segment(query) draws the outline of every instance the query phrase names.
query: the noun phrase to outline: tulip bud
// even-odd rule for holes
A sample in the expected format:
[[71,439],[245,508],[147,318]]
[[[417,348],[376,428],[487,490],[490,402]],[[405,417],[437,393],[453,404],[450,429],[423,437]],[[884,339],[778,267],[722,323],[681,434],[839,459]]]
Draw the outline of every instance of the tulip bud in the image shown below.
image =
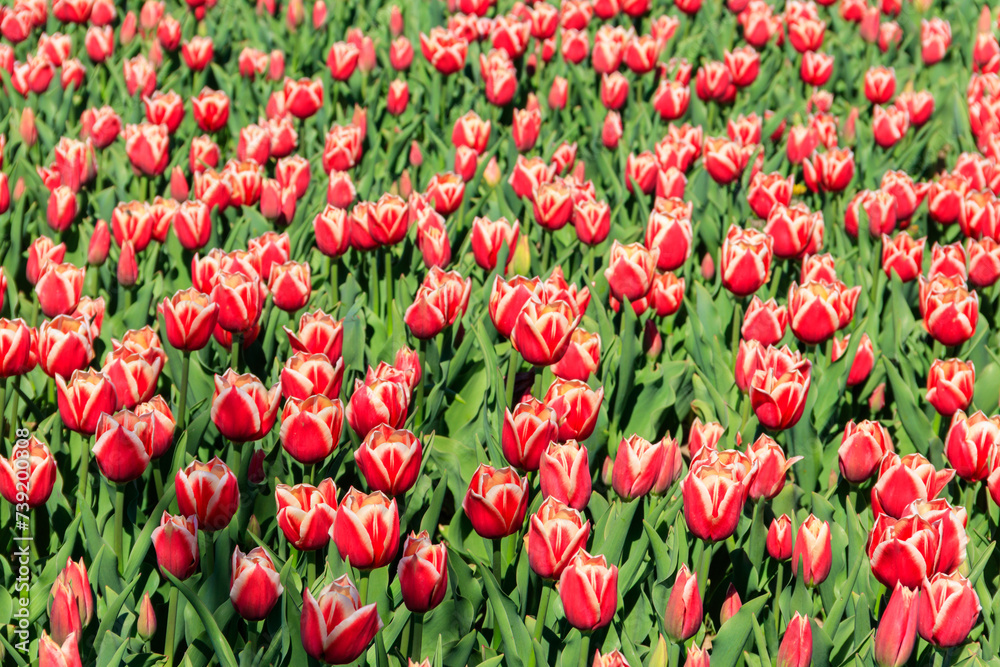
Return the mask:
[[150,639],[156,634],[157,624],[156,615],[147,590],[141,601],[139,611],[139,615],[137,623],[137,633],[139,637],[146,641]]
[[626,500],[631,500],[645,495],[651,490],[659,475],[663,465],[664,449],[663,442],[659,441],[654,444],[636,435],[632,435],[627,439],[623,438],[618,447],[613,470],[612,485],[617,494]]
[[773,520],[768,530],[766,544],[769,555],[776,560],[787,560],[791,558],[793,546],[792,542],[791,525],[791,520],[787,515],[783,514]]
[[284,591],[279,575],[266,551],[261,547],[257,547],[244,554],[237,545],[232,556],[230,600],[239,615],[250,621],[262,620],[266,617]]
[[440,604],[448,590],[448,570],[447,566],[448,552],[445,544],[432,544],[427,531],[416,534],[411,532],[404,545],[402,557],[398,565],[397,574],[404,603],[412,613],[426,613]]
[[794,549],[792,555],[792,563],[794,572],[798,576],[801,568],[801,575],[808,586],[814,586],[824,582],[830,571],[832,560],[832,554],[830,528],[828,522],[817,519],[814,515],[810,515],[800,527],[794,543]]
[[592,556],[581,548],[569,565],[563,571],[557,587],[567,620],[571,626],[583,630],[590,631],[606,626],[611,623],[618,604],[618,568],[612,564],[609,568],[604,555]]
[[21,112],[19,130],[22,143],[29,148],[35,145],[38,139],[38,135],[35,118],[35,114],[31,106],[25,106]]
[[381,491],[365,494],[352,487],[341,501],[333,531],[333,538],[342,559],[350,559],[352,566],[365,570],[375,569],[385,566],[395,558],[399,544],[399,515],[396,500],[391,500]]
[[966,641],[969,633],[976,624],[981,608],[979,597],[968,580],[958,573],[950,574],[937,573],[929,580],[924,578],[919,602],[918,630],[921,637],[935,646],[948,648],[960,645]]
[[808,667],[812,660],[812,629],[808,617],[802,616],[797,612],[787,626],[779,648],[777,659],[777,667]]
[[695,635],[702,625],[703,609],[701,594],[698,587],[697,574],[689,571],[686,564],[682,564],[678,572],[667,603],[664,622],[664,627],[668,636],[675,641],[682,642]]
[[[345,573],[323,588],[315,598],[308,588],[304,587],[300,630],[303,646],[307,654],[330,664],[348,664],[353,662],[362,654],[383,625],[374,602],[361,607],[357,590]],[[339,614],[331,614],[323,611],[337,609]]]
[[584,519],[580,512],[569,507],[554,498],[548,498],[542,504],[538,511],[531,516],[527,533],[524,538],[525,547],[528,551],[529,565],[536,574],[545,579],[558,579],[579,550],[585,546],[590,534],[590,523]]
[[730,583],[729,587],[720,612],[720,621],[723,625],[740,610],[742,603],[739,595],[734,585]]
[[510,467],[497,469],[482,463],[473,476],[463,502],[463,509],[478,534],[485,539],[496,539],[516,532],[522,527],[528,504],[528,486],[527,479],[522,477]]
[[126,241],[121,251],[116,271],[117,280],[124,287],[129,288],[135,285],[138,279],[138,267],[135,254],[135,249],[131,240]]
[[908,662],[916,644],[919,592],[897,584],[879,621],[874,640],[874,658],[879,667],[901,667]]

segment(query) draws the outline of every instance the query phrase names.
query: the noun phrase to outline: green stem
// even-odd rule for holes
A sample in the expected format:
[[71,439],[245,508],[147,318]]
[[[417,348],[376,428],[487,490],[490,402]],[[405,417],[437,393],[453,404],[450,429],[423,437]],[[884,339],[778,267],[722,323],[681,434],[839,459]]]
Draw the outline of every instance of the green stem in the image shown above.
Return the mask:
[[242,338],[242,333],[232,333],[231,358],[231,368],[237,373],[239,373],[239,362],[240,350]]
[[331,257],[328,258],[329,268],[330,307],[332,313],[336,307],[339,301],[339,261]]
[[163,495],[163,487],[164,489],[162,473],[158,464],[158,460],[150,461],[153,469],[153,477],[154,487],[157,498],[161,498]]
[[359,579],[359,593],[360,605],[367,605],[367,599],[369,579],[369,571],[361,571]]
[[494,577],[497,580],[498,586],[502,586],[503,569],[501,548],[502,538],[497,538],[493,540],[493,559],[492,564]]
[[178,433],[183,432],[186,422],[186,411],[191,355],[190,351],[186,351],[183,356],[181,381],[179,387],[179,393],[177,406],[176,425]]
[[552,589],[548,582],[543,582],[542,587],[541,597],[537,614],[535,620],[535,624],[533,634],[534,641],[540,641],[544,628],[549,604],[550,604]]
[[386,301],[385,305],[386,309],[386,313],[387,337],[391,338],[393,330],[393,315],[392,311],[393,305],[393,289],[391,248],[386,248],[384,253],[385,267],[385,272],[384,277],[385,281]]
[[317,566],[316,564],[317,552],[308,554],[307,563],[307,579],[306,586],[312,586],[316,579],[316,574]]
[[124,505],[125,499],[125,491],[123,485],[116,485],[115,491],[114,548],[118,561],[118,568],[119,574],[124,575],[123,529],[123,524],[125,509]]
[[775,626],[776,632],[779,636],[781,632],[780,609],[780,600],[782,592],[784,570],[782,562],[777,562],[776,589],[774,600],[774,606],[773,613],[775,620]]
[[551,255],[552,237],[553,233],[547,230],[543,230],[543,237],[542,258],[543,264],[539,273],[544,273],[551,265]]
[[421,657],[423,632],[423,613],[412,613],[409,625],[409,656],[415,663],[420,661]]
[[168,605],[168,611],[166,633],[164,650],[166,658],[166,667],[173,667],[176,624],[178,592],[177,587],[171,587]]
[[[0,443],[2,443],[5,437],[5,410],[6,404],[7,378],[3,378],[0,382]],[[17,418],[12,415],[12,420]]]
[[425,372],[428,368],[425,364],[427,341],[421,338],[418,343],[418,363],[420,367],[420,378],[417,384],[416,391],[416,406],[414,429],[417,433],[421,432],[426,412],[425,407],[425,385],[426,379]]
[[506,383],[506,406],[511,409],[514,403],[513,398],[515,381],[517,370],[520,364],[520,356],[516,349],[515,350],[512,344],[508,360]]
[[582,636],[581,645],[578,663],[579,667],[587,667],[590,663],[589,655],[590,645],[590,636],[588,632]]

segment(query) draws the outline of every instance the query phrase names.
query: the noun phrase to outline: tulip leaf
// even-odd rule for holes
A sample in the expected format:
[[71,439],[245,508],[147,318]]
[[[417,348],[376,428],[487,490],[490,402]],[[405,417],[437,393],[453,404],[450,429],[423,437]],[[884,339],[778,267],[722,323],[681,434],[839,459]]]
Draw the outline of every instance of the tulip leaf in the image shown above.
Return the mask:
[[225,667],[238,667],[238,663],[227,640],[223,635],[213,616],[199,596],[169,572],[163,570],[163,575],[181,592],[195,611],[204,626],[212,645],[221,664]]
[[516,667],[523,664],[523,659],[520,655],[528,655],[532,648],[532,639],[518,613],[515,605],[504,593],[501,589],[488,566],[481,561],[477,560],[478,570],[486,586],[491,607],[493,611],[493,620],[495,627],[500,633],[505,654],[507,655],[507,663]]
[[753,619],[765,606],[769,598],[769,594],[763,594],[744,603],[739,611],[725,623],[721,627],[713,642],[713,648],[711,656],[711,663],[713,667],[736,667],[742,655],[745,646],[753,631]]

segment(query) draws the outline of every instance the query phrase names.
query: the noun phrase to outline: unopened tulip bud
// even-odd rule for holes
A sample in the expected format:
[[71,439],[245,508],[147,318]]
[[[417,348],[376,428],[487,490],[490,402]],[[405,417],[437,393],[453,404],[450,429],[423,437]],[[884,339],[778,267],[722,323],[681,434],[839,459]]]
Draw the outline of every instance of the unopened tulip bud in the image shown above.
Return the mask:
[[120,254],[116,272],[117,279],[120,284],[126,288],[134,286],[138,279],[138,268],[133,242],[130,240],[125,242]]
[[144,595],[140,604],[137,626],[137,633],[142,639],[147,641],[156,634],[157,624],[156,614],[150,599],[149,593],[147,591]]
[[720,614],[720,621],[723,625],[738,612],[742,605],[740,597],[734,585],[730,583]]
[[35,119],[35,115],[33,110],[30,106],[24,108],[21,113],[20,124],[20,132],[22,143],[29,148],[35,145],[38,139],[38,134]]
[[703,604],[701,594],[698,587],[697,574],[689,571],[686,564],[682,564],[677,574],[676,579],[668,600],[665,614],[664,625],[666,632],[674,641],[681,642],[695,635],[702,625],[703,611]]
[[888,604],[882,614],[874,638],[874,658],[879,667],[901,667],[909,661],[916,643],[918,612],[919,591],[907,588],[897,583]]
[[808,618],[796,613],[788,625],[779,648],[777,659],[777,667],[810,667],[812,659],[812,629]]
[[106,261],[110,248],[111,238],[108,223],[102,219],[97,222],[88,247],[88,263],[92,266],[99,266]]

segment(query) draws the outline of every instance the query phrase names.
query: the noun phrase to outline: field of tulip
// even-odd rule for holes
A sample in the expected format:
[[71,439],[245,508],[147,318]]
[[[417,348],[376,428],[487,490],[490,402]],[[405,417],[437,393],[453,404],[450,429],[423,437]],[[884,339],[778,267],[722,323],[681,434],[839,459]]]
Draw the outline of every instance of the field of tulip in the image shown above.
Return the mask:
[[13,0],[0,6],[0,660],[3,666],[299,665],[585,667],[1000,666],[1000,330],[1000,15],[968,0],[363,0]]

